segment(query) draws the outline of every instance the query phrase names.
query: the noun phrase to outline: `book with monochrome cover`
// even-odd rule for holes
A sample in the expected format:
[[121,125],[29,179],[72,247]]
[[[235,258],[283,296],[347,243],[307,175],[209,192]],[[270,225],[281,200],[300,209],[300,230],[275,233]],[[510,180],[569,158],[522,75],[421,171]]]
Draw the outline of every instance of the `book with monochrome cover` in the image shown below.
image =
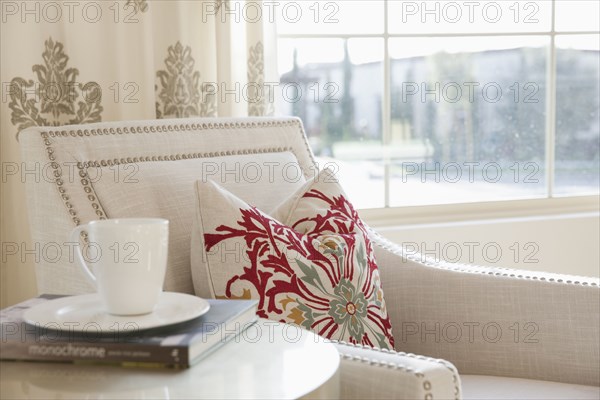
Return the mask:
[[70,362],[80,363],[111,364],[131,366],[186,368],[192,366],[204,357],[240,334],[257,320],[256,314],[257,300],[207,300],[210,305],[209,311],[197,318],[172,325],[137,331],[133,322],[127,330],[101,331],[94,329],[83,330],[53,329],[52,323],[47,326],[32,325],[25,322],[22,316],[26,311],[45,302],[68,296],[50,295],[42,295],[0,311],[0,360]]

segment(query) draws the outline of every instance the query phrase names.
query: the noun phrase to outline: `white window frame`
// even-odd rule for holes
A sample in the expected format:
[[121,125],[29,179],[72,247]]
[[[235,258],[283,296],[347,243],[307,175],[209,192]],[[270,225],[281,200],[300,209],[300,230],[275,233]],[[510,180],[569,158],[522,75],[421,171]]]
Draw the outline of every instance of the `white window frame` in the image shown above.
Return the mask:
[[542,198],[535,198],[523,200],[507,200],[413,206],[390,207],[390,161],[384,158],[384,208],[361,209],[361,215],[371,224],[381,226],[400,224],[427,223],[518,217],[589,212],[600,212],[600,195],[564,195],[554,197],[554,170],[556,123],[556,55],[555,40],[557,35],[599,35],[600,31],[564,31],[556,32],[555,27],[556,0],[551,0],[551,25],[549,30],[528,32],[466,33],[390,33],[388,23],[388,10],[389,0],[384,0],[384,33],[370,34],[310,34],[278,34],[278,39],[309,39],[332,38],[341,39],[364,38],[378,38],[384,40],[382,112],[382,146],[390,145],[391,139],[391,104],[389,38],[445,37],[520,36],[540,36],[549,37],[550,41],[547,54],[546,71],[547,90],[546,95],[545,143],[546,195]]

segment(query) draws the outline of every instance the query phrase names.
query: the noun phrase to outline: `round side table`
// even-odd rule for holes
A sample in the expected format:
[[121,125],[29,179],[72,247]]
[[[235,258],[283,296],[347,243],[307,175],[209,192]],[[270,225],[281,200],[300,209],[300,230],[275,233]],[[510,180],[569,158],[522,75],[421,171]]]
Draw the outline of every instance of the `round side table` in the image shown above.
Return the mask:
[[290,325],[260,319],[257,323],[189,369],[180,370],[52,363],[12,362],[0,362],[0,399],[46,399],[50,398],[73,399],[146,399],[150,398],[177,399],[262,399],[339,398],[339,355],[334,346],[315,334]]

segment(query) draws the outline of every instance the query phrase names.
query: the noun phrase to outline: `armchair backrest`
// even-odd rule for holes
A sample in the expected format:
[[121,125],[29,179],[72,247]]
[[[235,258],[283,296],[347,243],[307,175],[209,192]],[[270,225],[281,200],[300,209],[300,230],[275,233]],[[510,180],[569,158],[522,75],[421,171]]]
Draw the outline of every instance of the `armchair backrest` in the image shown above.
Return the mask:
[[194,210],[194,182],[200,179],[213,179],[250,203],[267,212],[316,173],[316,166],[300,120],[296,118],[244,118],[240,119],[197,118],[189,119],[114,122],[56,127],[33,127],[21,132],[19,138],[25,171],[36,171],[36,179],[26,179],[27,202],[33,242],[40,250],[41,257],[35,262],[39,293],[79,294],[93,290],[74,263],[73,244],[68,242],[69,233],[76,226],[96,219],[134,217],[160,217],[170,220],[168,265],[164,290],[193,293],[190,265],[190,236]]

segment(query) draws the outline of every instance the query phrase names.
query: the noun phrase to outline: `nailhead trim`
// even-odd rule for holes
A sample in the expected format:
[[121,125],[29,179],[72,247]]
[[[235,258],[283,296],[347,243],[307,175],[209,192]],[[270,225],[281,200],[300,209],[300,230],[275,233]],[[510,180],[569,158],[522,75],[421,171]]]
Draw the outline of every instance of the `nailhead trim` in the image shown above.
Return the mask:
[[226,156],[273,153],[284,152],[291,152],[295,155],[291,147],[273,147],[269,148],[248,149],[233,151],[213,152],[177,154],[132,157],[101,160],[93,161],[93,160],[83,163],[84,166],[90,166],[99,167],[128,164],[141,162],[162,161],[175,161],[185,159],[214,158],[212,157]]
[[[350,343],[343,341],[333,340],[329,340],[330,342],[345,346],[369,350],[382,353],[393,354],[405,357],[426,361],[438,363],[446,368],[451,372],[453,380],[455,400],[459,400],[460,389],[458,385],[458,378],[455,369],[451,367],[446,360],[432,358],[410,353],[398,352],[393,350],[385,349]],[[421,372],[414,369],[408,366],[376,359],[369,359],[365,357],[361,358],[360,356],[352,355],[339,351],[341,358],[353,361],[368,363],[370,365],[395,369],[405,371],[412,374],[420,379],[424,379],[425,375]],[[427,391],[425,395],[426,400],[434,398],[431,393],[432,387],[431,381],[423,380],[423,388]]]
[[162,132],[166,133],[173,132],[213,129],[238,129],[297,126],[299,132],[310,160],[316,166],[316,160],[309,144],[301,121],[296,118],[287,120],[271,121],[238,122],[216,123],[190,123],[174,125],[143,126],[137,126],[118,128],[104,128],[79,130],[74,130],[48,131],[44,132],[50,137],[65,137],[69,136],[76,137],[104,135],[127,134]]
[[[86,170],[90,167],[100,167],[102,163],[87,161],[89,162],[78,163],[77,166],[80,172],[79,172],[81,179],[80,181],[83,187],[84,191],[87,195],[87,199],[91,202],[91,205],[99,219],[102,220],[106,219],[107,217],[105,212],[97,199],[98,197],[89,178],[89,175]],[[106,162],[103,163],[106,165]]]
[[401,370],[412,374],[417,376],[417,372],[415,370],[408,366],[397,363],[374,359],[369,359],[365,357],[361,357],[356,355],[352,355],[348,353],[339,352],[340,357],[343,359],[364,363],[368,363],[370,365],[388,368],[390,369]]
[[[86,129],[82,131],[81,129],[75,130],[51,130],[43,132],[50,137],[66,137],[68,136],[75,137],[122,134],[135,134],[161,132],[168,133],[173,131],[178,132],[212,129],[250,129],[270,127],[276,127],[297,126],[304,137],[304,131],[299,119],[293,118],[288,120],[268,121],[239,122],[213,123],[185,123],[173,125],[132,126],[128,127]],[[313,156],[305,136],[304,141],[311,156]]]
[[80,171],[81,183],[91,205],[99,219],[106,219],[107,215],[100,203],[87,173],[87,168],[92,167],[100,168],[109,165],[122,165],[141,162],[160,161],[172,161],[184,159],[190,159],[211,158],[219,156],[245,155],[250,154],[260,154],[284,152],[292,152],[297,159],[298,159],[291,147],[273,147],[271,148],[247,149],[234,151],[195,153],[154,156],[145,156],[131,157],[109,160],[102,160],[81,162],[76,165]]
[[512,269],[497,267],[492,267],[497,271],[477,270],[477,268],[486,268],[485,266],[475,265],[459,266],[462,264],[453,264],[446,262],[440,262],[432,260],[426,256],[415,254],[408,255],[404,254],[402,247],[388,240],[371,228],[368,229],[376,246],[401,257],[427,266],[445,270],[485,275],[491,275],[524,280],[536,280],[564,284],[570,284],[584,286],[590,286],[599,287],[598,283],[591,280],[576,280],[556,278],[533,274],[523,275]]
[[[298,124],[299,133],[303,140],[306,149],[310,159],[313,165],[317,166],[317,163],[313,152],[311,147],[308,142],[308,140],[303,127],[301,120],[298,119],[294,121]],[[317,173],[317,171],[314,172]]]
[[46,148],[46,152],[52,169],[53,169],[53,175],[55,178],[55,184],[57,189],[71,219],[76,226],[80,224],[80,220],[77,215],[77,213],[72,204],[68,201],[70,198],[64,186],[64,182],[62,178],[62,171],[63,170],[59,169],[59,164],[55,162],[54,150],[51,146],[52,142],[47,138],[50,136],[48,132],[41,132],[41,137]]
[[[312,164],[317,165],[305,134],[299,118],[290,118],[289,120],[244,122],[208,123],[184,123],[173,125],[167,124],[147,126],[135,126],[111,128],[74,129],[68,130],[64,127],[43,131],[41,135],[49,160],[54,171],[55,183],[67,210],[73,222],[77,227],[81,222],[76,211],[71,204],[67,202],[69,197],[63,185],[62,173],[55,161],[54,150],[50,138],[95,136],[102,135],[113,135],[145,133],[166,133],[213,129],[238,129],[297,126],[307,150]],[[245,153],[236,152],[206,153],[196,153],[184,155],[166,156],[159,156],[158,161],[193,158],[212,157],[222,155],[254,154],[262,152],[293,151],[288,147],[280,148],[276,150],[260,151],[249,150]],[[156,161],[156,156],[146,157],[130,159],[119,159],[99,161],[109,165],[122,164],[143,161]],[[95,212],[101,220],[106,218],[105,212],[101,209],[100,205],[91,200]],[[94,201],[97,197],[87,178],[85,184],[82,178],[82,184],[87,195],[93,193]]]

